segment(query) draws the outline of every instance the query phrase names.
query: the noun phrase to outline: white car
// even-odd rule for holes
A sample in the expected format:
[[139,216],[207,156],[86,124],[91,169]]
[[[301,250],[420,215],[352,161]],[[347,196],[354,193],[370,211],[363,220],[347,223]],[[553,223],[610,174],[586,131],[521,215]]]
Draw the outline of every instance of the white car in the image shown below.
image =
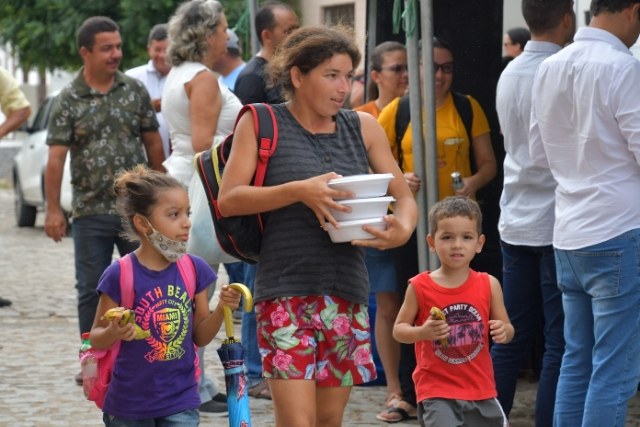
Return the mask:
[[[51,110],[56,98],[57,92],[46,98],[38,110],[32,125],[28,130],[28,137],[23,141],[23,145],[15,156],[13,163],[13,174],[16,222],[19,227],[31,227],[35,225],[37,212],[44,209],[45,202],[44,191],[44,176],[48,155],[48,148],[46,144],[47,134],[47,127]],[[66,213],[71,213],[71,185],[70,181],[69,156],[67,156],[63,173],[60,202],[63,209]]]

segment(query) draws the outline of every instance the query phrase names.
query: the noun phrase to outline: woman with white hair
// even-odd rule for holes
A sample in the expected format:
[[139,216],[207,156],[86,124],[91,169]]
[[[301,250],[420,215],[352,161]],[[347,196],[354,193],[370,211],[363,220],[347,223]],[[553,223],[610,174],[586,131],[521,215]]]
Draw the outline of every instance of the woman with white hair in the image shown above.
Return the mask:
[[215,64],[227,49],[227,21],[221,4],[214,0],[192,0],[181,5],[169,22],[169,35],[168,60],[172,66],[164,87],[162,101],[162,109],[170,130],[172,153],[163,163],[168,172],[188,187],[194,173],[193,158],[195,153],[211,148],[215,140],[220,140],[232,131],[235,119],[242,106],[239,100],[226,86],[219,84],[217,75],[212,71]]

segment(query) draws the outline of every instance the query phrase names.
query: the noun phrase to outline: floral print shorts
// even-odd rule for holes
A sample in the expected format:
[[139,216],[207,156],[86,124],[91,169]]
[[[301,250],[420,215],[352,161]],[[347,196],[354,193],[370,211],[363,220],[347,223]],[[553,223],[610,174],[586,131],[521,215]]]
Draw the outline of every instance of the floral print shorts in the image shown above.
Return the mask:
[[370,330],[367,305],[353,303],[334,296],[302,296],[300,297],[282,297],[257,303],[256,307],[258,343],[262,359],[264,377],[278,379],[300,379],[315,380],[319,387],[350,386],[368,382],[376,379],[376,372],[371,353]]

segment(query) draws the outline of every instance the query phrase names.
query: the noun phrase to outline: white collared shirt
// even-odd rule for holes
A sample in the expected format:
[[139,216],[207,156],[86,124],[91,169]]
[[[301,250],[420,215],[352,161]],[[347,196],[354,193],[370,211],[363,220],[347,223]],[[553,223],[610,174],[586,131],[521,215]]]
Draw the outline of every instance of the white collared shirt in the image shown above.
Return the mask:
[[552,245],[556,183],[550,171],[533,164],[529,152],[529,135],[531,104],[531,90],[535,73],[538,67],[543,60],[560,50],[561,46],[548,42],[530,40],[526,45],[523,53],[510,62],[501,75],[498,83],[496,97],[496,107],[504,140],[504,146],[506,154],[504,162],[504,184],[500,202],[501,211],[498,226],[502,240],[512,245],[531,246],[547,246]]
[[530,135],[530,153],[536,165],[549,167],[557,182],[554,234],[553,245],[559,249],[573,250],[604,242],[627,231],[640,228],[640,63],[620,40],[609,32],[594,28],[581,28],[576,34],[574,43],[544,61],[540,66],[534,80],[532,96],[532,111]]
[[[137,79],[143,83],[149,93],[152,100],[161,98],[165,80],[166,80],[166,74],[164,76],[155,69],[152,59],[148,63],[128,70],[124,73],[130,76]],[[169,156],[170,152],[169,131],[161,111],[156,113],[159,124],[159,132],[162,140],[165,158]]]

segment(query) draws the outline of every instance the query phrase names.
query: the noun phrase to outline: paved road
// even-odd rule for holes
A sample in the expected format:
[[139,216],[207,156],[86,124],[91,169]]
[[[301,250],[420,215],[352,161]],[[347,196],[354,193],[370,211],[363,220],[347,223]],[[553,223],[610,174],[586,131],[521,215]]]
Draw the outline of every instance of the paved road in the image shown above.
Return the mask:
[[[16,228],[13,214],[13,195],[5,181],[0,191],[0,295],[12,299],[12,307],[0,308],[0,422],[0,426],[38,427],[59,426],[102,426],[101,413],[92,402],[85,400],[80,387],[75,385],[73,377],[79,368],[77,354],[79,343],[75,297],[72,240],[68,238],[57,244],[44,236],[42,213],[35,228]],[[374,415],[380,410],[385,394],[384,387],[355,387],[345,414],[344,426],[381,426],[385,424],[376,420]],[[532,404],[535,394],[535,384],[524,380],[519,383],[512,419],[512,427],[532,427]],[[251,398],[250,403],[253,426],[274,426],[271,401]],[[207,369],[220,384],[224,384],[222,370],[214,349],[220,347],[220,340],[216,339],[204,356]],[[224,426],[228,422],[224,416],[203,414],[201,425],[206,426]],[[631,409],[632,419],[627,426],[639,426],[640,401],[634,399]],[[417,421],[395,424],[401,426],[417,426]],[[221,274],[221,281],[226,281],[226,274]]]

